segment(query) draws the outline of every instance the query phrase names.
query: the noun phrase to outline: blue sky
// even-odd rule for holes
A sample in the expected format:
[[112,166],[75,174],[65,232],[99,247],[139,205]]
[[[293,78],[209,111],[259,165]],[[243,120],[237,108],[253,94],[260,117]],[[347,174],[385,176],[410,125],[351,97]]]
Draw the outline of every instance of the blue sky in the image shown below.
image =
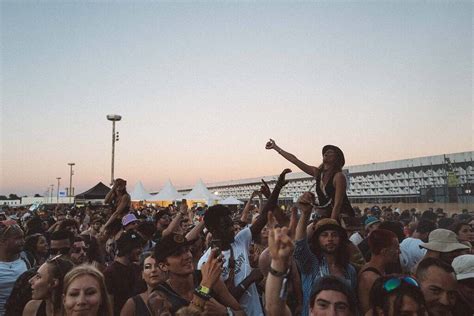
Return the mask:
[[220,181],[280,173],[288,164],[274,153],[265,151],[264,144],[269,137],[307,162],[316,165],[321,161],[320,149],[324,144],[333,143],[343,148],[349,165],[473,150],[472,75],[472,2],[446,2],[397,1],[391,2],[160,2],[5,2],[1,4],[1,137],[0,194],[16,193],[21,194],[42,193],[58,177],[69,178],[68,161],[76,162],[74,180],[78,190],[86,189],[99,181],[108,182],[110,177],[111,125],[104,116],[111,113],[122,114],[123,120],[116,125],[121,137],[116,148],[116,175],[128,179],[131,185],[141,179],[147,189],[158,190],[169,177],[175,185],[191,185],[201,178],[206,182]]

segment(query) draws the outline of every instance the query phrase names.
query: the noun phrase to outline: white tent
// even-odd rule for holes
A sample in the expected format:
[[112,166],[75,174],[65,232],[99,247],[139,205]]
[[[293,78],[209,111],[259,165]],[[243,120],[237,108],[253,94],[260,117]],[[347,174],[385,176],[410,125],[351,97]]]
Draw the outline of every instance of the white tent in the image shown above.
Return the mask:
[[187,200],[196,201],[206,201],[207,205],[212,205],[214,204],[221,199],[220,197],[211,193],[204,184],[202,180],[200,179],[199,179],[196,184],[191,191],[186,196],[182,197]]
[[229,197],[223,200],[219,201],[219,204],[226,205],[240,205],[244,204],[243,202],[232,196]]
[[163,187],[155,197],[154,195],[154,201],[172,201],[179,200],[183,197],[182,196],[176,189],[173,185],[170,180],[168,180]]
[[153,201],[155,200],[155,196],[152,195],[147,192],[144,187],[141,181],[138,181],[130,195],[132,201]]

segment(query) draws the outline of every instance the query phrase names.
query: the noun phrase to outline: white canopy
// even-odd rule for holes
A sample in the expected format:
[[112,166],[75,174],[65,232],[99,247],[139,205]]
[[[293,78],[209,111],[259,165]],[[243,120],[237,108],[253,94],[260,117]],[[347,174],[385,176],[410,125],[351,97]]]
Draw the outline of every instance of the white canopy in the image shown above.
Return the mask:
[[240,205],[244,204],[243,202],[232,196],[229,197],[223,200],[219,201],[219,204],[226,205]]
[[144,187],[141,181],[138,181],[130,195],[132,201],[153,201],[155,200],[155,196],[152,195],[147,192]]
[[207,204],[210,205],[214,204],[216,200],[217,201],[220,200],[220,197],[211,193],[204,184],[202,180],[200,179],[199,179],[193,189],[185,196],[182,198],[189,200],[202,200],[206,201]]
[[176,189],[173,185],[170,180],[168,180],[163,187],[155,197],[154,195],[154,201],[172,201],[179,200],[183,197],[182,196]]

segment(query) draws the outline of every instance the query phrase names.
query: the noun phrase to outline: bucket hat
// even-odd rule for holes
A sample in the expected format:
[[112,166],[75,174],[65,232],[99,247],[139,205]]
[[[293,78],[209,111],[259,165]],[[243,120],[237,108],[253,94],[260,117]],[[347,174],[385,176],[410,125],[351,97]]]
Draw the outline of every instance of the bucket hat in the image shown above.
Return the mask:
[[428,243],[421,243],[419,248],[424,248],[429,250],[446,253],[447,252],[451,252],[456,250],[460,250],[469,249],[469,247],[459,242],[455,233],[449,230],[445,229],[437,229],[432,231],[429,235],[428,239]]

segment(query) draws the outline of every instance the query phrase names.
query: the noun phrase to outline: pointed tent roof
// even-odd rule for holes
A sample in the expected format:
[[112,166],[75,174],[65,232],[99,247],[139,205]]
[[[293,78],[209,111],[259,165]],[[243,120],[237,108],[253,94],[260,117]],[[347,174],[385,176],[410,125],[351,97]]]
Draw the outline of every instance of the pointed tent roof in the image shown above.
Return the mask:
[[198,200],[213,201],[220,200],[220,197],[217,196],[211,193],[204,184],[202,180],[200,179],[199,179],[193,189],[185,196],[182,198],[189,200]]
[[168,179],[164,186],[159,192],[156,196],[153,197],[154,201],[174,201],[182,198],[182,195],[178,192],[169,179]]
[[148,201],[155,200],[155,197],[147,192],[143,185],[141,181],[138,181],[130,195],[132,201],[143,201],[147,200]]
[[229,197],[223,200],[219,201],[219,204],[226,205],[240,205],[244,204],[243,202],[232,196]]
[[90,189],[86,191],[75,196],[76,199],[104,199],[107,194],[107,193],[112,189],[101,182],[99,182],[99,183]]

